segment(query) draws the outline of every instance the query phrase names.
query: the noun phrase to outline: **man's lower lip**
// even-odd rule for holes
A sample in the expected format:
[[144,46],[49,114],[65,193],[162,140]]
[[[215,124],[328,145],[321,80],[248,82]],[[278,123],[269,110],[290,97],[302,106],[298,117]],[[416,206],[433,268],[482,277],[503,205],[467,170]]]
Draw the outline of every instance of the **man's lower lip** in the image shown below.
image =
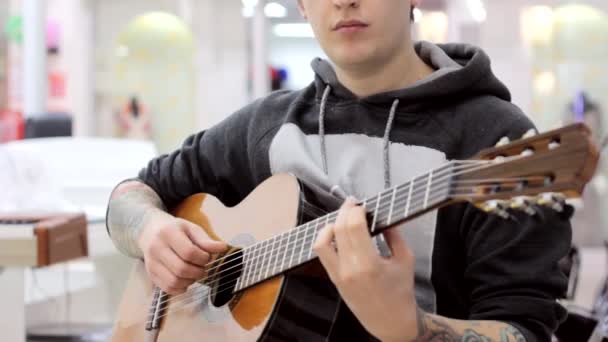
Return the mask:
[[358,32],[364,30],[367,26],[360,25],[358,26],[345,26],[337,29],[338,32],[345,33],[353,33]]

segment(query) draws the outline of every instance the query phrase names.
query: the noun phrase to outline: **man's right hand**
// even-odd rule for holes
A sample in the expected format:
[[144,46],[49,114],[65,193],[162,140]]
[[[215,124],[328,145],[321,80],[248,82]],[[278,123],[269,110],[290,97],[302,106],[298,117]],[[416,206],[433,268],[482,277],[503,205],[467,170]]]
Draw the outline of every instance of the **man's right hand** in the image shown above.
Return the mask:
[[203,278],[206,273],[205,266],[210,260],[212,254],[221,253],[227,249],[227,245],[223,242],[211,240],[201,227],[186,220],[174,217],[168,213],[158,210],[148,217],[139,237],[138,243],[144,255],[145,266],[148,274],[153,283],[170,295],[174,295],[182,293],[193,283]]

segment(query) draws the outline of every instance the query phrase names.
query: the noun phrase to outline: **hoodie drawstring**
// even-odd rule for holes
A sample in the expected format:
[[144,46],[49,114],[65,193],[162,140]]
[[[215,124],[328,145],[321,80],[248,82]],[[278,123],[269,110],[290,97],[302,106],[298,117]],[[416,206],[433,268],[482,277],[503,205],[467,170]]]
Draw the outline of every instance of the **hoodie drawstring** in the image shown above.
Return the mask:
[[[399,102],[399,99],[395,99],[393,102],[386,125],[383,141],[384,166],[384,185],[385,189],[390,188],[391,186],[390,163],[390,133],[392,129],[394,119]],[[329,95],[331,91],[331,86],[327,85],[324,90],[320,106],[319,123],[319,130],[321,154],[323,171],[328,176],[327,155],[325,136],[325,122],[326,106]]]
[[395,99],[392,105],[389,116],[386,126],[383,141],[384,163],[384,174],[385,190],[391,187],[390,162],[390,132],[391,132],[395,115],[399,103],[399,99]]
[[320,142],[322,161],[322,165],[324,173],[328,176],[327,156],[325,140],[325,133],[324,126],[326,105],[330,91],[331,91],[331,86],[327,85],[325,89],[323,94],[320,108],[319,121],[319,130]]

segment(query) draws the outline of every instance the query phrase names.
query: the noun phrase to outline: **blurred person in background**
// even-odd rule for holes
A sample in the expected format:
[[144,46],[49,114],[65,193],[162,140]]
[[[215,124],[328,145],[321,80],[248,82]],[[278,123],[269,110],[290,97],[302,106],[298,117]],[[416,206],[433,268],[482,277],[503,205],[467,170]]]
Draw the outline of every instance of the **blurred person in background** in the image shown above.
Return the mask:
[[[576,210],[572,218],[573,236],[573,244],[578,247],[601,246],[608,236],[605,228],[602,223],[603,219],[608,219],[608,217],[603,217],[604,203],[603,199],[608,192],[608,183],[602,163],[603,158],[600,158],[600,163],[593,178],[585,188],[582,198],[573,201]],[[590,99],[587,93],[581,91],[575,97],[573,101],[569,104],[562,121],[565,124],[580,122],[584,123],[591,129],[593,142],[601,146],[605,135],[603,127],[603,115],[600,106]]]
[[137,96],[133,95],[129,100],[128,103],[122,111],[118,115],[118,122],[123,136],[130,139],[146,140],[150,139],[151,129],[151,121],[148,113],[145,107],[141,103]]

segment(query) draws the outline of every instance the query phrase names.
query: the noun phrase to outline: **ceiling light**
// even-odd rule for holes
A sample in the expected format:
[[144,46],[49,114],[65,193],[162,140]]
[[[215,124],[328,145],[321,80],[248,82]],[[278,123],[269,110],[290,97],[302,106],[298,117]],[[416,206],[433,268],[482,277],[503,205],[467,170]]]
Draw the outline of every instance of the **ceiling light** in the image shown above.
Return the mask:
[[242,3],[244,7],[249,7],[251,8],[256,6],[258,2],[258,0],[242,0]]
[[478,22],[482,22],[486,20],[487,14],[485,7],[482,1],[480,0],[467,0],[467,5],[472,16],[474,20]]
[[253,17],[254,13],[254,7],[242,7],[241,12],[242,10],[242,16],[246,18],[250,18]]
[[283,18],[287,16],[287,9],[282,5],[278,3],[274,2],[270,2],[265,5],[264,10],[265,15],[270,18]]
[[523,10],[521,16],[520,24],[521,28],[520,29],[523,40],[530,44],[541,45],[549,43],[553,35],[554,15],[552,8],[547,6],[533,6]]

